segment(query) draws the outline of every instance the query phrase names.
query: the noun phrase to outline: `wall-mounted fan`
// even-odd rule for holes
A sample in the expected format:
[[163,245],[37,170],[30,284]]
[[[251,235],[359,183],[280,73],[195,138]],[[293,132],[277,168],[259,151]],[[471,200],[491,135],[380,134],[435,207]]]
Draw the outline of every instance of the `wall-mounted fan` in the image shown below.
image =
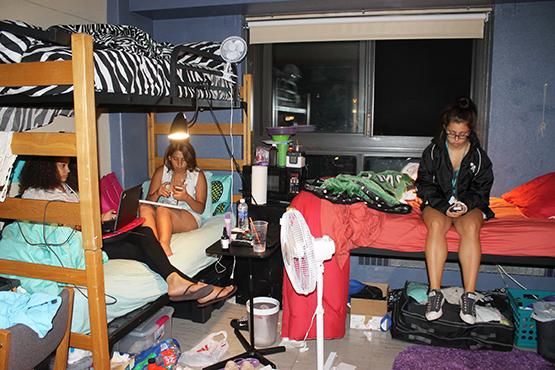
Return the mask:
[[222,78],[228,81],[232,82],[232,76],[231,63],[238,63],[243,60],[247,53],[247,45],[246,41],[242,38],[238,36],[230,36],[222,41],[220,48],[220,54],[222,58],[226,61],[226,65],[224,69]]
[[330,259],[335,252],[335,245],[332,239],[327,236],[320,238],[314,238],[311,234],[305,219],[299,211],[293,209],[285,212],[280,220],[281,228],[281,242],[282,254],[287,274],[295,291],[300,294],[307,295],[317,289],[316,325],[317,339],[317,369],[322,370],[324,366],[324,324],[323,320],[324,310],[322,302],[323,294],[323,279],[324,267],[323,262]]

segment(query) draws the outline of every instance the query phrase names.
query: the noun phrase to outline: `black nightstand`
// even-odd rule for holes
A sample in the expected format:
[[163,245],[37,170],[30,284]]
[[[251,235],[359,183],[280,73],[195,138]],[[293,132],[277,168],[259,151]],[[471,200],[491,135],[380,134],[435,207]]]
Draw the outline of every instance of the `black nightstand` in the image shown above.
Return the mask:
[[[283,262],[280,244],[280,219],[285,211],[288,204],[277,202],[272,202],[265,205],[255,205],[249,204],[249,216],[254,220],[263,220],[268,221],[270,229],[274,231],[275,245],[276,251],[266,258],[262,259],[253,259],[252,263],[253,269],[253,276],[256,283],[254,289],[255,297],[262,296],[267,296],[277,299],[281,304],[282,298],[283,268]],[[238,288],[236,295],[236,302],[244,305],[249,298],[248,283],[248,263],[247,259],[237,258],[235,273],[234,279]]]
[[[255,284],[254,271],[254,267],[255,262],[262,261],[279,253],[276,253],[279,248],[279,224],[270,223],[268,226],[267,243],[267,247],[265,251],[261,253],[257,253],[253,251],[252,247],[231,244],[228,249],[222,249],[219,241],[213,244],[206,249],[206,254],[211,255],[232,256],[236,257],[238,261],[247,260],[247,265],[245,269],[236,268],[236,273],[242,270],[248,275],[248,299],[250,300],[249,319],[249,328],[254,328],[254,300],[256,288],[259,284],[258,279]],[[230,360],[232,361],[238,358],[253,357],[259,360],[262,365],[269,365],[275,369],[276,367],[272,362],[263,356],[286,351],[285,347],[281,346],[259,349],[255,348],[254,341],[254,330],[249,330],[249,342],[237,328],[234,328],[234,333],[244,348],[245,352],[213,365],[204,368],[204,370],[212,370],[221,369]],[[281,252],[279,254],[281,259]]]

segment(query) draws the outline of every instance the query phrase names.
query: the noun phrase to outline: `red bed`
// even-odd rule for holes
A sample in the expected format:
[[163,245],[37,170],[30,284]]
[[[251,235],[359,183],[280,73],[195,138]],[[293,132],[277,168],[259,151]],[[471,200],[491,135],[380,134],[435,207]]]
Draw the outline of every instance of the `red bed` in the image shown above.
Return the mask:
[[[423,258],[426,230],[421,218],[420,208],[415,207],[409,215],[388,214],[368,208],[365,204],[337,205],[307,192],[302,192],[292,201],[292,206],[302,212],[314,237],[329,235],[336,242],[336,252],[332,260],[325,263],[324,289],[325,333],[326,338],[341,338],[345,332],[345,321],[349,274],[349,257],[352,250],[356,249],[357,253],[402,258]],[[494,263],[507,257],[515,259],[521,265],[555,266],[555,193],[555,172],[530,181],[499,198],[492,198],[490,205],[497,216],[485,223],[481,231],[482,253]],[[295,293],[287,278],[284,276],[284,302],[282,336],[294,339],[302,339],[308,327],[306,317],[311,317],[315,303],[315,293],[308,296],[300,296]],[[459,237],[455,230],[451,228],[447,235],[449,252],[457,252]],[[314,327],[308,337],[315,337]]]

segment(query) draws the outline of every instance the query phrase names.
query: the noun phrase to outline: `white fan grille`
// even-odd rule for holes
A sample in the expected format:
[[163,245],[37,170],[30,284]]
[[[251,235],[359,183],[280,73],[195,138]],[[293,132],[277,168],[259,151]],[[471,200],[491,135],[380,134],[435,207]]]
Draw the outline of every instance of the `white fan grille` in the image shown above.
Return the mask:
[[314,240],[304,218],[300,212],[296,210],[289,210],[282,215],[281,224],[281,245],[284,262],[289,278],[294,288],[297,293],[306,295],[312,292],[316,287],[316,279],[317,267],[314,252]]

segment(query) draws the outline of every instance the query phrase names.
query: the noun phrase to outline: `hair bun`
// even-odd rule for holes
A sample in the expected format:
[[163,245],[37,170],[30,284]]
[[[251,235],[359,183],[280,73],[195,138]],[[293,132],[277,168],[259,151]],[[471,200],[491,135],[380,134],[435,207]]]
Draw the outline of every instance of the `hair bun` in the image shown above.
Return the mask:
[[467,109],[470,108],[471,104],[469,99],[465,97],[462,97],[458,99],[457,103],[459,107],[463,109]]

